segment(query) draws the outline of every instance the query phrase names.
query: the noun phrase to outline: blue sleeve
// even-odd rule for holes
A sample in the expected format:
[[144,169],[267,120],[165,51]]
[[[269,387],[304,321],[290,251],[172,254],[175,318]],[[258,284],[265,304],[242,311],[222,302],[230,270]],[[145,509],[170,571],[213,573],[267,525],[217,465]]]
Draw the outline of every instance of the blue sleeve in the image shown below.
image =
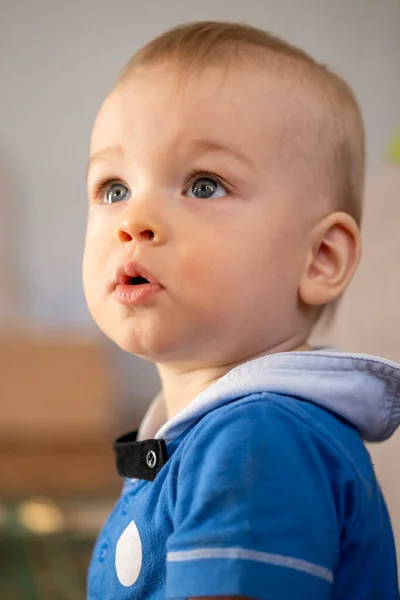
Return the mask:
[[200,596],[242,596],[264,600],[324,600],[331,597],[333,574],[339,559],[340,526],[335,495],[336,482],[332,483],[329,471],[337,469],[335,453],[320,435],[283,405],[258,396],[255,400],[235,402],[207,416],[189,436],[180,464],[174,520],[174,532],[168,540],[167,569],[167,599],[183,599]]

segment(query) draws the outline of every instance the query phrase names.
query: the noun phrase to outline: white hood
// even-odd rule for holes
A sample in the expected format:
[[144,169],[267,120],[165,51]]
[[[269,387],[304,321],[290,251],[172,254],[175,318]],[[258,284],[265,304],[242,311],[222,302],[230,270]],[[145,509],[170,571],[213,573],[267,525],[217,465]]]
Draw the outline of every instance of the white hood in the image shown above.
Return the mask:
[[183,410],[167,422],[166,413],[162,394],[157,396],[148,410],[139,432],[139,439],[162,438],[168,443],[174,439],[209,411],[228,402],[254,393],[267,392],[274,392],[297,397],[314,403],[335,413],[355,426],[365,441],[378,442],[389,438],[400,424],[400,365],[371,355],[340,353],[330,349],[275,354],[262,357],[243,364],[233,369],[199,395]]

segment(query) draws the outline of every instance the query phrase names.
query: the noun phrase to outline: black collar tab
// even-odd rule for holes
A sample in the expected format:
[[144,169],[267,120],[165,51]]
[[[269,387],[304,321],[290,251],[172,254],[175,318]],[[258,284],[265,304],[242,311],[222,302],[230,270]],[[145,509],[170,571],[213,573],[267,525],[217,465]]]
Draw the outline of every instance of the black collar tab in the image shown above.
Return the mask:
[[162,468],[166,463],[168,459],[166,443],[161,439],[153,439],[141,441],[137,441],[137,432],[132,432],[119,437],[114,444],[114,451],[116,455],[116,464],[118,473],[121,477],[128,478],[142,479],[148,481],[153,481]]

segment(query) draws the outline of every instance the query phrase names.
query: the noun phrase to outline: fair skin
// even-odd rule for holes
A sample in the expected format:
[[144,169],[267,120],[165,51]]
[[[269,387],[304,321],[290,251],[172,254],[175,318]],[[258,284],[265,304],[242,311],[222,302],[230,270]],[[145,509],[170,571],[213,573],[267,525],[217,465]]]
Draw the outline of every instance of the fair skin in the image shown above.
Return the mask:
[[[89,212],[83,271],[84,287],[90,311],[103,332],[125,350],[157,363],[169,416],[173,416],[202,391],[236,365],[265,354],[307,348],[307,340],[319,308],[342,294],[356,267],[360,251],[357,226],[347,214],[329,211],[323,202],[306,202],[276,152],[284,123],[285,102],[278,84],[259,70],[208,68],[177,86],[176,70],[164,66],[134,73],[110,94],[100,111],[93,132],[88,180]],[[159,281],[160,291],[138,306],[127,306],[116,297],[114,275],[121,265],[135,260]]]
[[[93,131],[88,179],[89,211],[83,270],[84,287],[90,311],[101,330],[125,350],[157,363],[169,416],[176,414],[194,397],[237,364],[265,354],[307,348],[307,340],[315,318],[315,309],[338,296],[347,284],[359,259],[358,230],[348,214],[328,212],[322,202],[305,202],[275,152],[285,120],[284,101],[277,82],[255,70],[214,68],[209,68],[178,86],[175,69],[155,68],[132,75],[110,94],[100,111]],[[116,299],[112,282],[119,265],[135,260],[155,277],[164,289],[140,306],[125,306]],[[199,184],[212,185],[210,197],[199,197]],[[121,195],[115,200],[115,184]]]

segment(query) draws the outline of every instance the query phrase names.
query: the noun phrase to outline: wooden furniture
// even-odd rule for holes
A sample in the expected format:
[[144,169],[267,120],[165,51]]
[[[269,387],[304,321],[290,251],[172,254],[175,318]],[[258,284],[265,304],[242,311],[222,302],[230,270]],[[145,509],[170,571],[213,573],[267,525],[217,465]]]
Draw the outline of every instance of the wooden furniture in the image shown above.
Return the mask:
[[116,432],[115,427],[116,416],[112,400],[112,390],[106,361],[101,344],[97,338],[69,335],[25,335],[19,334],[0,340],[0,498],[34,494],[69,495],[99,493],[109,493],[119,488],[120,481],[115,472],[112,444]]

